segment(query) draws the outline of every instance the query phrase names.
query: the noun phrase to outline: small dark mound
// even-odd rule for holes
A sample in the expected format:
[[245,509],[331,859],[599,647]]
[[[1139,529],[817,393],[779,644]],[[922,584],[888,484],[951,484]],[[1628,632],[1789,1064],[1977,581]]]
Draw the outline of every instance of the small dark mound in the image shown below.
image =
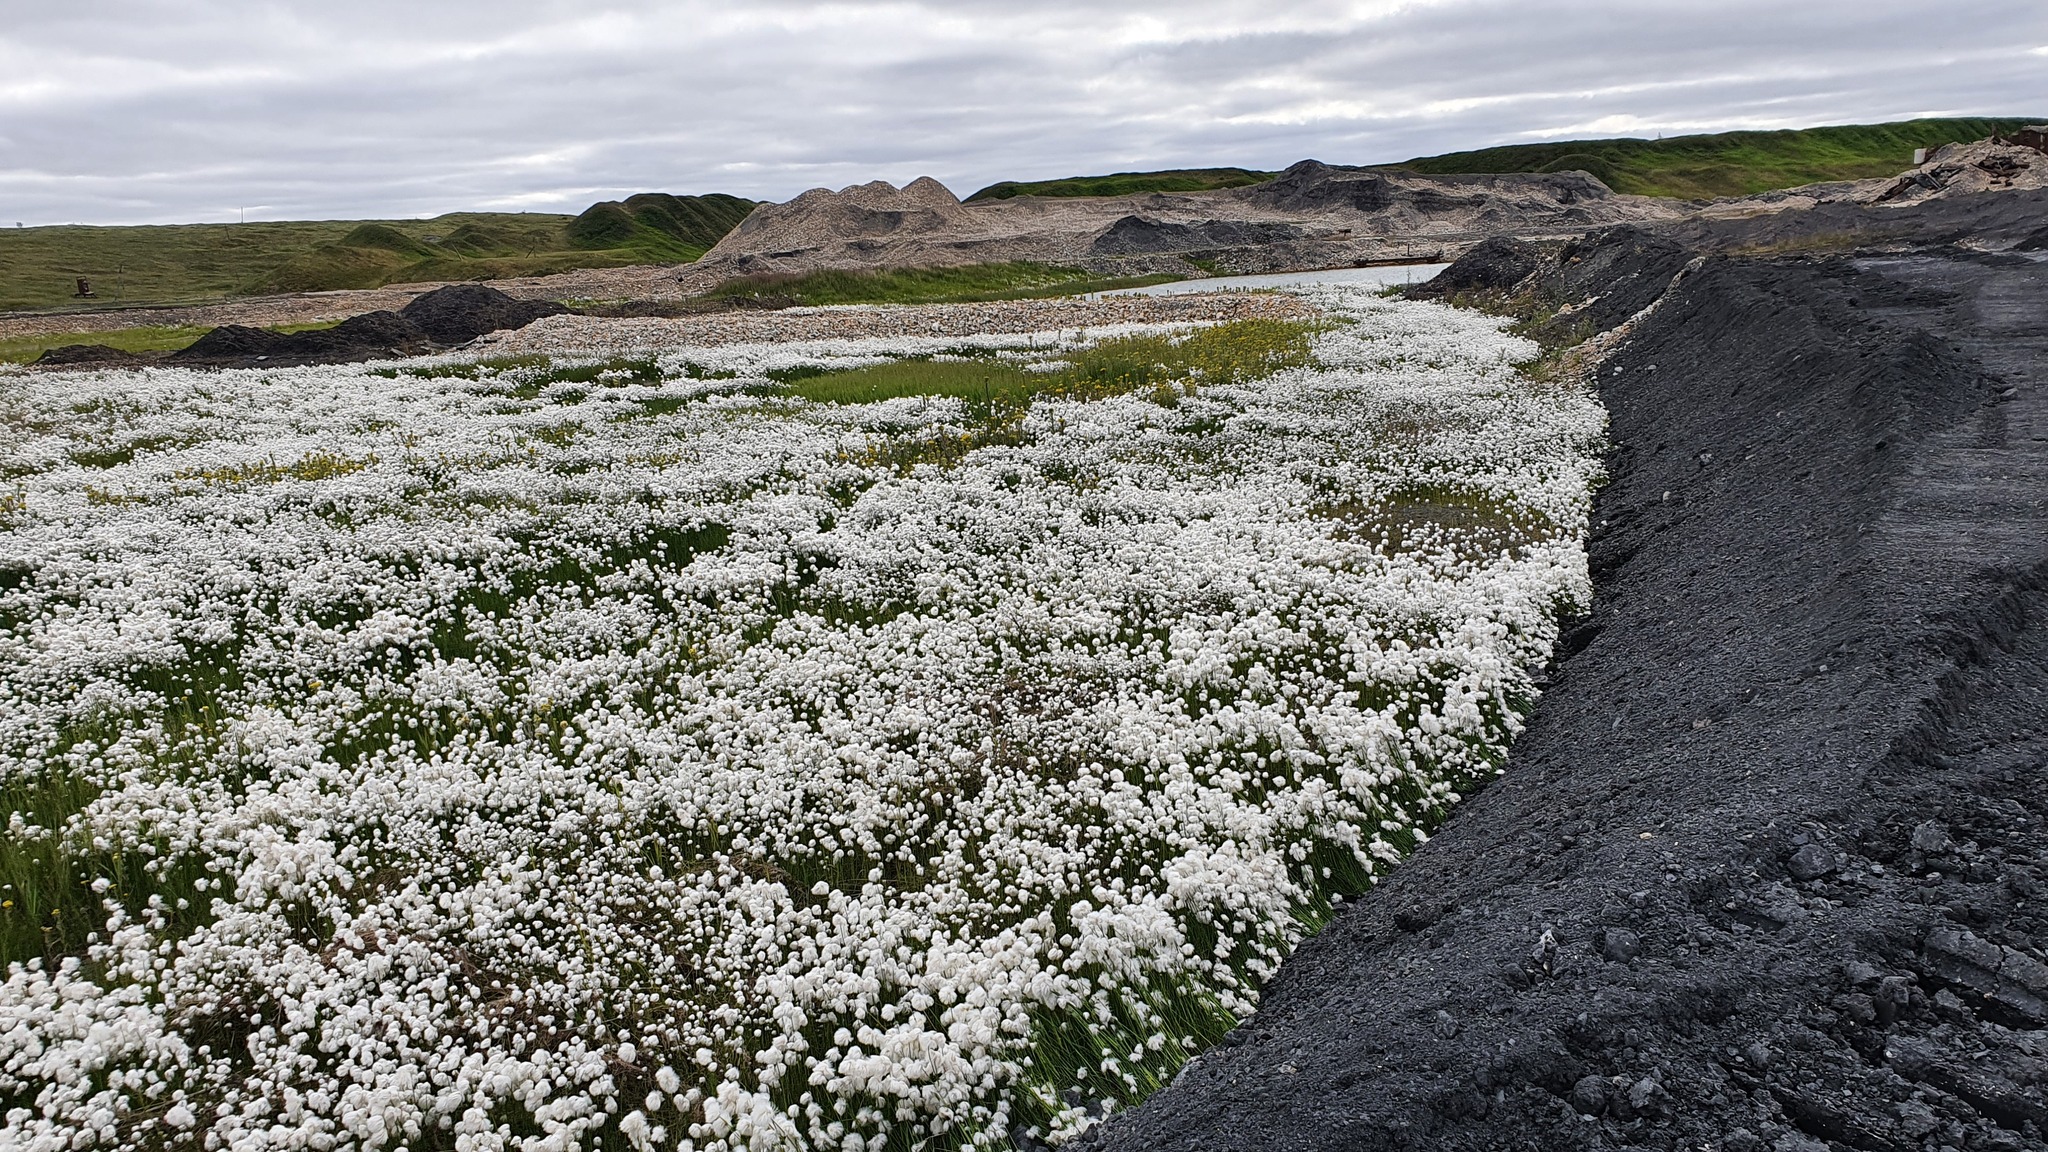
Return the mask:
[[225,367],[339,363],[432,351],[434,343],[419,327],[396,312],[377,311],[353,317],[331,328],[290,334],[236,325],[218,327],[168,359],[178,363]]
[[465,343],[492,331],[521,328],[539,318],[569,312],[566,307],[554,301],[517,299],[495,289],[479,284],[460,284],[433,290],[414,299],[398,314],[436,342],[449,345]]
[[1660,297],[1695,255],[1675,239],[1632,225],[1623,225],[1587,235],[1568,244],[1559,256],[1561,271],[1558,278],[1564,299],[1588,302],[1581,315],[1602,332],[1621,323]]
[[260,359],[266,360],[288,354],[295,347],[292,336],[264,329],[239,325],[224,325],[211,330],[187,347],[171,354],[169,360],[181,362],[218,362]]
[[1478,292],[1505,292],[1515,287],[1537,270],[1542,258],[1542,251],[1534,244],[1507,237],[1496,237],[1487,240],[1467,252],[1430,280],[1407,287],[1403,292],[1409,299],[1435,299]]
[[119,366],[146,363],[145,359],[132,353],[103,344],[73,344],[49,349],[42,353],[34,363],[38,366]]
[[323,361],[340,361],[362,359],[383,355],[401,355],[427,351],[432,342],[421,328],[400,314],[392,311],[376,311],[349,318],[332,328],[301,333],[294,336],[295,354]]

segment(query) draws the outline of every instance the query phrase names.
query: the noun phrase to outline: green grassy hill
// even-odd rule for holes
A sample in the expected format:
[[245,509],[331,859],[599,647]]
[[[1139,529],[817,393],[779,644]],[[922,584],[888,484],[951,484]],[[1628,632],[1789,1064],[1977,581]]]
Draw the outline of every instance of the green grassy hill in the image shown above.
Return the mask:
[[[754,202],[723,195],[693,197],[641,193],[622,202],[599,203],[578,216],[530,213],[453,213],[427,220],[285,222],[126,227],[66,226],[0,230],[0,310],[200,302],[241,295],[376,287],[387,283],[501,278],[582,268],[693,261],[747,215]],[[92,302],[72,299],[76,278],[90,278],[97,296]]]
[[1277,174],[1237,168],[1210,168],[1173,170],[1144,173],[1130,172],[1099,176],[1085,176],[1033,182],[1004,181],[984,188],[966,198],[968,202],[1011,198],[1016,196],[1067,197],[1115,196],[1151,192],[1191,192],[1246,186],[1270,180]]
[[1737,196],[1819,182],[1888,176],[1909,168],[1915,148],[1981,139],[2039,119],[1980,119],[1927,119],[1875,125],[1854,125],[1778,131],[1746,131],[1652,139],[1583,140],[1497,147],[1414,159],[1399,166],[1432,174],[1586,170],[1619,192],[1682,198]]
[[[1927,119],[1875,125],[1855,125],[1779,131],[1745,131],[1654,139],[1581,140],[1506,146],[1416,158],[1394,166],[1432,174],[1588,170],[1619,192],[1683,198],[1736,196],[1818,182],[1888,176],[1909,168],[1914,149],[1982,138],[2043,120],[2038,118]],[[1157,191],[1185,192],[1244,186],[1270,179],[1277,174],[1234,167],[1123,173],[1032,182],[1004,181],[968,196],[969,202],[1025,195],[1064,197],[1121,195]]]

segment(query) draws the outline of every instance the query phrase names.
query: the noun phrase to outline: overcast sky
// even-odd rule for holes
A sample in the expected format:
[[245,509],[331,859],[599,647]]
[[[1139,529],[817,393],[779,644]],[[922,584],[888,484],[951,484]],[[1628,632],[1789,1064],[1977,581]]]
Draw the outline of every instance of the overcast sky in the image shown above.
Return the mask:
[[932,175],[963,195],[991,181],[1178,166],[1280,167],[1302,158],[1366,164],[1498,143],[1892,120],[1924,115],[2048,114],[2048,3],[2043,0],[1729,0],[1563,3],[1534,0],[1025,0],[880,3],[740,0],[0,0],[0,221],[120,223],[405,216],[469,209],[570,211],[633,191],[726,192],[780,201],[810,187]]

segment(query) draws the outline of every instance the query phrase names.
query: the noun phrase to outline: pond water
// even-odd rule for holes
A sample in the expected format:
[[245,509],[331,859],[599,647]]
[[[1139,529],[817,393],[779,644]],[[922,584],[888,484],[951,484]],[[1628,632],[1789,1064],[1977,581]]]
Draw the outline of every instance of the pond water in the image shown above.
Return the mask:
[[1449,265],[1441,263],[1344,268],[1315,271],[1199,278],[1148,286],[1114,290],[1098,294],[1106,296],[1129,295],[1166,295],[1231,290],[1273,289],[1303,285],[1337,284],[1378,286],[1421,282],[1429,279]]

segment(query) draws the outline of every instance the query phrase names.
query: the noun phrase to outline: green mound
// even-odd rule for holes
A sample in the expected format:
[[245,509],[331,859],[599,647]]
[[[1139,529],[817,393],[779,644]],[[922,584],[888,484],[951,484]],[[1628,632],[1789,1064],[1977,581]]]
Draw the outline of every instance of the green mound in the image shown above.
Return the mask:
[[984,188],[966,198],[968,202],[1010,198],[1018,196],[1071,197],[1115,196],[1153,192],[1195,192],[1247,186],[1273,179],[1278,174],[1237,168],[1173,169],[1156,172],[1129,172],[1098,176],[1085,176],[1033,182],[1004,181]]
[[360,225],[353,229],[340,240],[338,246],[355,249],[382,250],[409,257],[424,258],[436,254],[436,249],[430,244],[405,234],[388,225],[374,222]]
[[1914,149],[1980,139],[2040,120],[2036,118],[1925,119],[1874,125],[1853,125],[1777,131],[1743,131],[1648,140],[1630,138],[1513,145],[1412,159],[1400,166],[1427,174],[1588,171],[1618,192],[1684,198],[1738,196],[1813,183],[1890,176],[1911,166]]
[[880,270],[826,270],[800,275],[763,275],[731,279],[705,294],[706,299],[739,301],[771,306],[879,303],[894,304],[962,302],[1048,297],[1166,282],[1180,278],[1170,274],[1106,279],[1086,270],[1025,262]]
[[570,223],[565,232],[570,246],[582,250],[606,250],[629,249],[666,255],[678,260],[693,260],[716,243],[752,211],[754,202],[727,195],[677,196],[661,193],[642,193],[620,201],[603,202],[592,206]]
[[[106,307],[203,303],[239,295],[369,288],[404,282],[489,279],[641,263],[670,263],[696,259],[751,210],[753,202],[722,195],[694,197],[644,194],[594,207],[581,216],[529,213],[453,213],[426,220],[272,222],[129,227],[63,226],[0,230],[0,310]],[[77,278],[89,279],[95,296],[84,300],[73,296]],[[591,220],[609,221],[610,233]]]
[[329,244],[292,258],[252,282],[249,287],[253,293],[278,293],[337,290],[375,287],[390,281],[415,262],[408,254],[380,246],[359,246],[348,244]]

